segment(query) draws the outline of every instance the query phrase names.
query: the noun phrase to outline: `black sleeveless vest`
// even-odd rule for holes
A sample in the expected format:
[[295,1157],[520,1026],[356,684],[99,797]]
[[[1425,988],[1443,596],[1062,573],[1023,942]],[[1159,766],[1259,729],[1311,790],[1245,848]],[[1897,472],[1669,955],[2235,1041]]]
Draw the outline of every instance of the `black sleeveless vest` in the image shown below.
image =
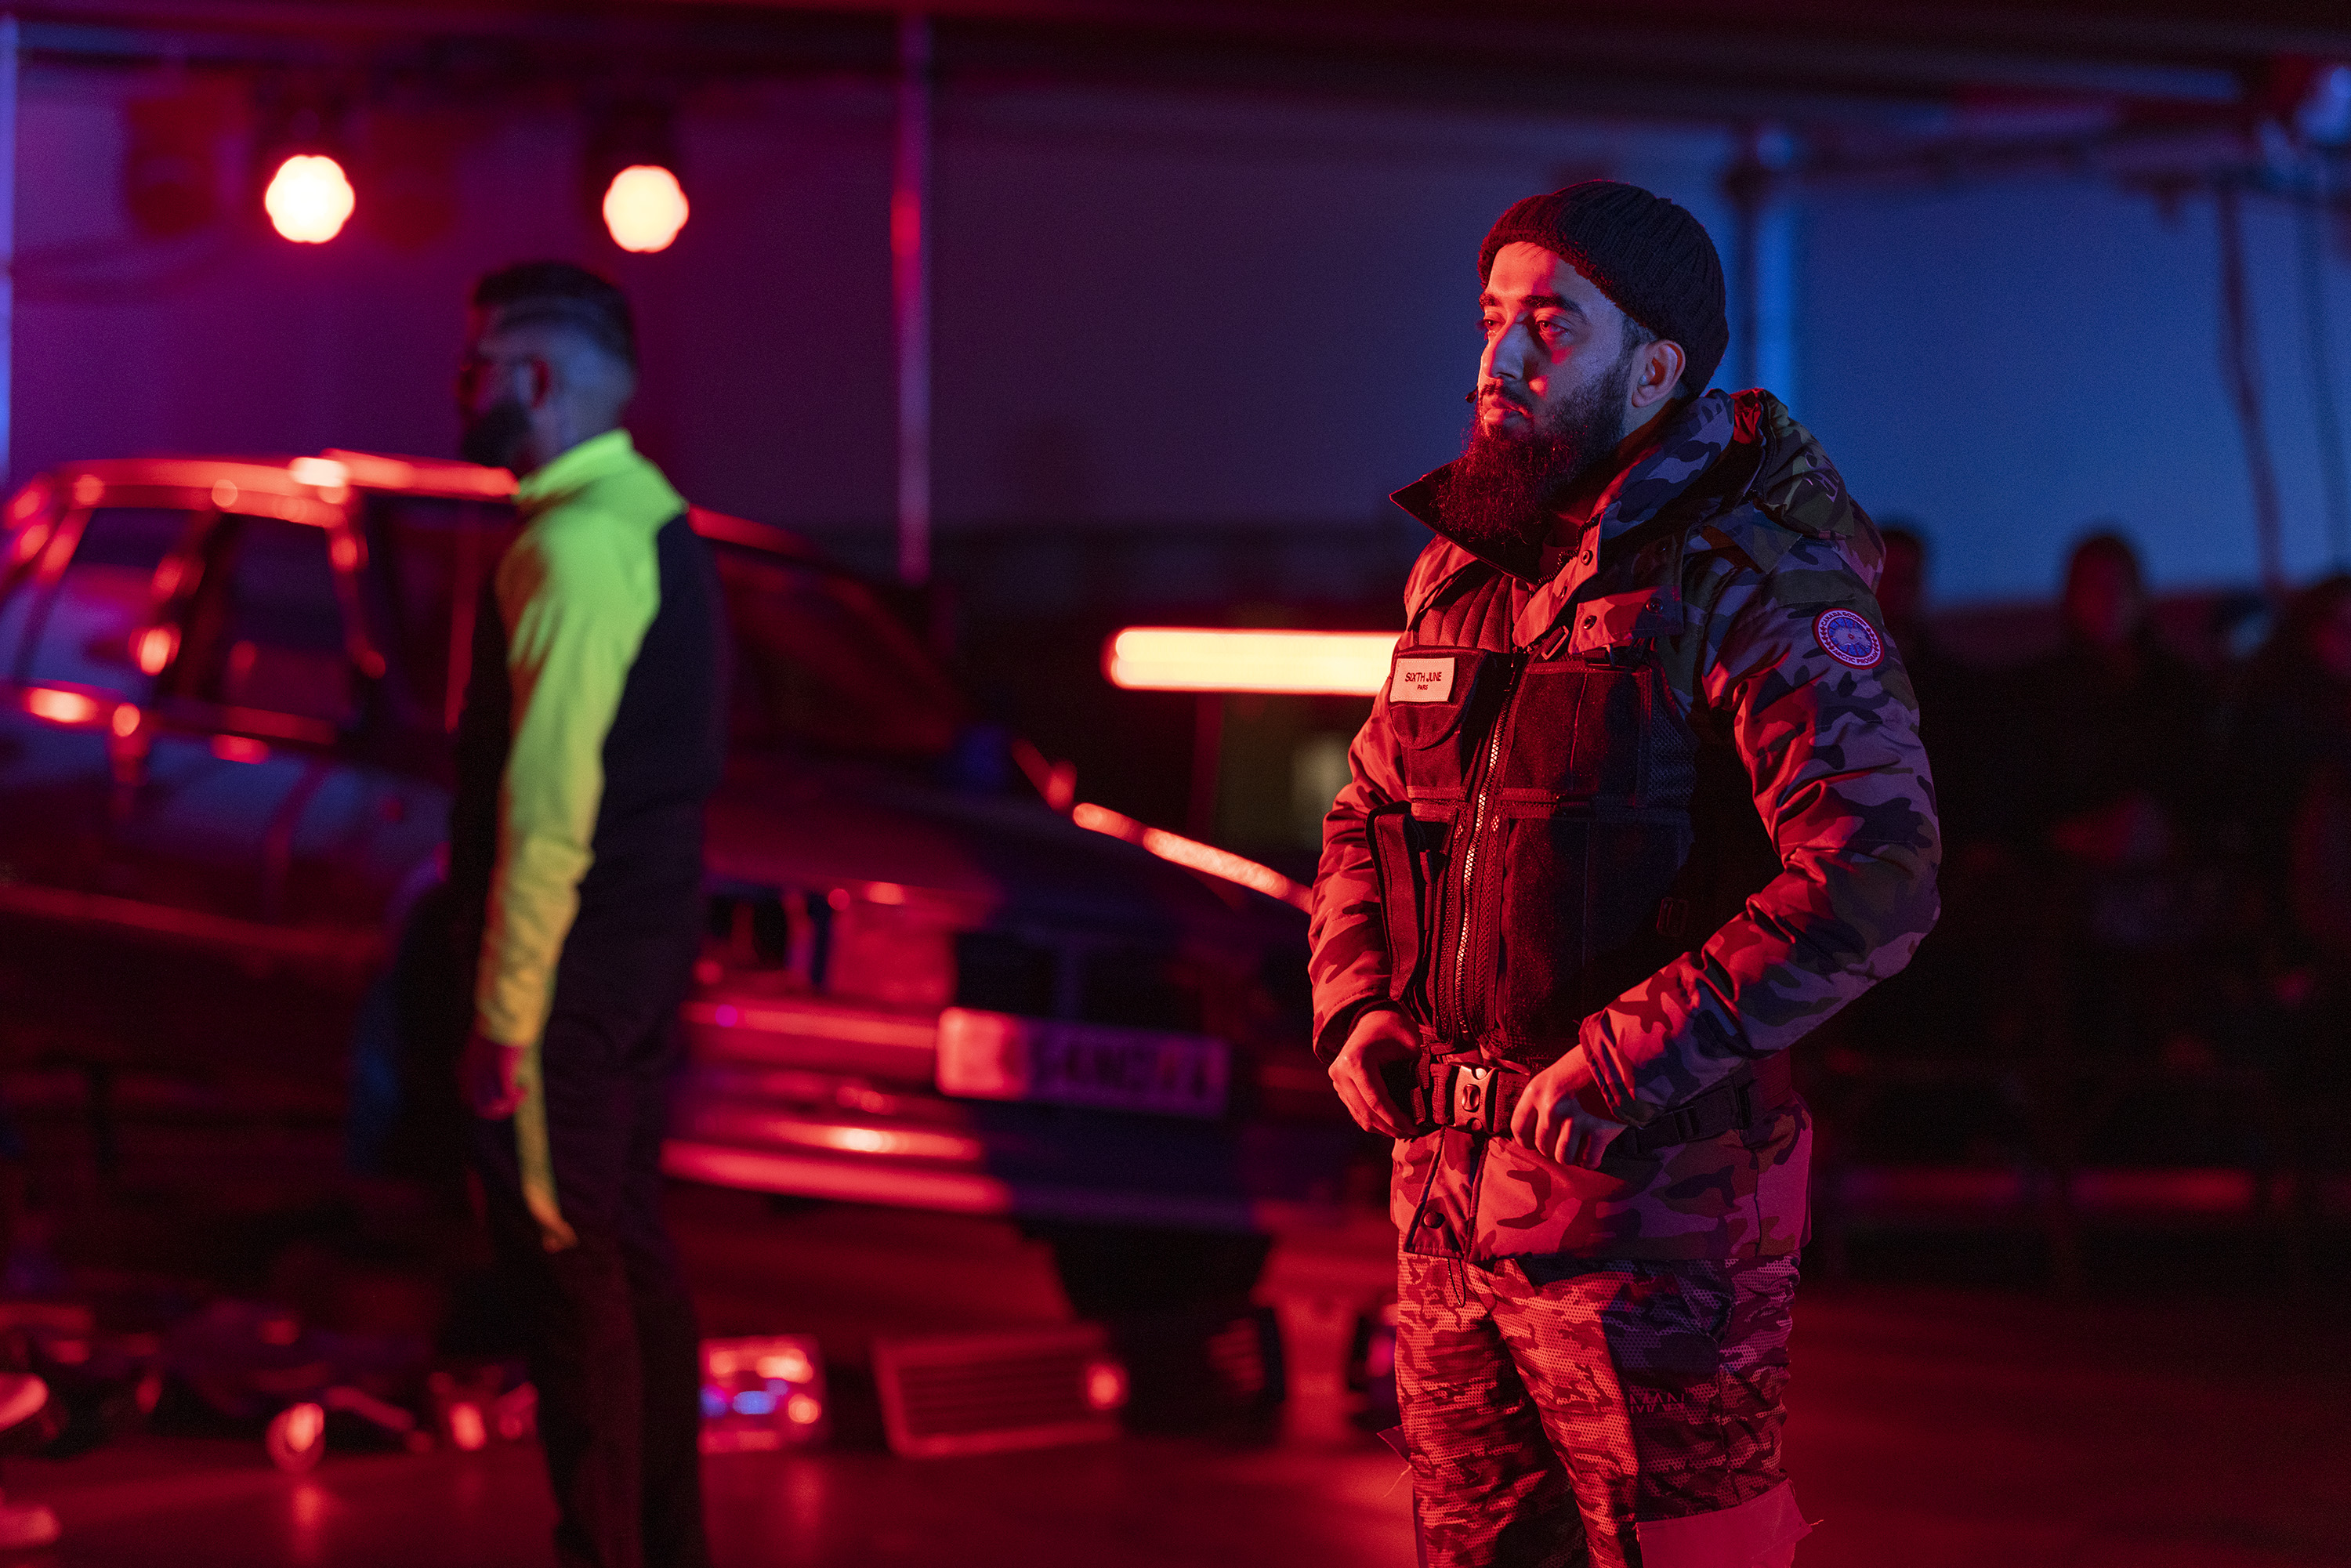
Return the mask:
[[[602,749],[603,789],[575,931],[594,928],[611,908],[649,893],[700,883],[704,804],[718,785],[724,768],[727,643],[721,591],[710,549],[683,513],[659,528],[654,542],[660,576],[660,602],[632,666]],[[450,883],[462,920],[478,937],[497,852],[500,791],[511,743],[512,692],[507,665],[507,635],[493,584],[486,585],[475,627],[465,701],[456,737],[456,789],[452,810]]]
[[[1677,956],[1700,945],[1779,871],[1729,737],[1703,736],[1682,716],[1651,635],[1567,653],[1573,625],[1562,621],[1529,648],[1508,647],[1512,578],[1481,563],[1419,610],[1394,655],[1387,713],[1397,740],[1406,799],[1374,810],[1368,822],[1391,959],[1390,993],[1445,1049],[1539,1068],[1572,1048],[1583,1019]],[[1653,551],[1660,570],[1644,595],[1656,629],[1680,629],[1679,540]]]

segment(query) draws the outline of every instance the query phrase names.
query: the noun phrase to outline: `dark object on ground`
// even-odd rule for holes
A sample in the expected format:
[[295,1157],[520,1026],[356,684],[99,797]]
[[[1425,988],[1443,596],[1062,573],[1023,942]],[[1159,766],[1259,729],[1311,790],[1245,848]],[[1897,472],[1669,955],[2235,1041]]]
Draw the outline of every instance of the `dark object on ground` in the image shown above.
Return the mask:
[[1120,1319],[1108,1323],[1112,1345],[1127,1368],[1131,1385],[1126,1423],[1138,1432],[1174,1432],[1265,1421],[1278,1412],[1288,1396],[1287,1364],[1275,1309],[1265,1304],[1240,1309],[1195,1308]]
[[67,1302],[12,1302],[0,1304],[0,1368],[37,1377],[47,1386],[48,1397],[37,1414],[0,1432],[0,1453],[38,1453],[48,1458],[70,1458],[98,1447],[136,1427],[154,1410],[163,1384],[160,1348],[153,1335],[99,1333],[88,1308]]

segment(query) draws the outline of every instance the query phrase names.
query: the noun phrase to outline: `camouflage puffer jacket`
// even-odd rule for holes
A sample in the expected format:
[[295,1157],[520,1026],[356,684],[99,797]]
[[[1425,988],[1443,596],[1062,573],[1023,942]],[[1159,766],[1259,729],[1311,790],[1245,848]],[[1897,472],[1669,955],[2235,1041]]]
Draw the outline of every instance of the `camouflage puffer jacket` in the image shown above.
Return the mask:
[[[1326,819],[1311,938],[1317,1051],[1328,1061],[1365,1009],[1393,1006],[1415,1019],[1431,1053],[1535,1069],[1581,1045],[1612,1113],[1637,1126],[1780,1051],[1906,962],[1937,916],[1938,821],[1911,691],[1874,599],[1880,540],[1812,436],[1768,392],[1708,393],[1681,411],[1660,445],[1622,475],[1570,555],[1483,556],[1445,538],[1442,468],[1395,497],[1439,534],[1414,567],[1393,674],[1351,750],[1352,778]],[[1729,1260],[1791,1254],[1804,1239],[1811,1121],[1792,1096],[1740,1131],[1635,1154],[1622,1139],[1596,1171],[1564,1169],[1509,1139],[1447,1129],[1397,1144],[1392,1204],[1406,1251],[1489,1262],[1518,1255]]]

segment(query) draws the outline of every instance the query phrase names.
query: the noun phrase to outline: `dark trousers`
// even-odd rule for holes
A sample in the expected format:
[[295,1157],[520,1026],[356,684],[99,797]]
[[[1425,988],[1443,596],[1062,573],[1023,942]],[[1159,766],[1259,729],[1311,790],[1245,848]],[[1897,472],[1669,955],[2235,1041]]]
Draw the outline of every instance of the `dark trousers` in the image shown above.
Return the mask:
[[637,930],[625,945],[597,941],[592,921],[582,920],[566,946],[541,1054],[551,1153],[559,1207],[579,1244],[549,1253],[522,1197],[514,1122],[474,1122],[473,1147],[497,1257],[527,1313],[540,1435],[559,1512],[556,1545],[564,1568],[707,1568],[699,1472],[699,1360],[696,1316],[660,1210],[659,1155],[675,1048],[674,1009],[684,987],[695,927]]

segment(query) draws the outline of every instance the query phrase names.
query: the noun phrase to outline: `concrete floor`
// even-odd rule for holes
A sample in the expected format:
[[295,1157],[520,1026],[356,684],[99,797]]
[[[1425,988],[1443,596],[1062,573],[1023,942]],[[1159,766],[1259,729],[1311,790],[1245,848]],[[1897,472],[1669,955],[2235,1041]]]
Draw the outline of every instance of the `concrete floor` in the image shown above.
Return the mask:
[[[1807,1568],[2275,1568],[2351,1562],[2351,1369],[2321,1313],[2279,1308],[2256,1287],[2190,1299],[2058,1303],[2024,1292],[1809,1284],[1801,1303],[1790,1443],[1800,1499],[1820,1526],[1801,1556]],[[825,1453],[715,1458],[706,1479],[718,1562],[729,1568],[874,1568],[952,1562],[962,1568],[1207,1564],[1409,1564],[1409,1488],[1399,1461],[1353,1426],[1338,1368],[1353,1312],[1388,1276],[1383,1236],[1364,1230],[1286,1242],[1268,1272],[1292,1358],[1292,1396],[1277,1429],[1253,1437],[1133,1437],[1105,1445],[970,1459],[904,1461],[856,1437]],[[549,1517],[533,1449],[403,1455],[333,1454],[308,1479],[280,1477],[252,1443],[149,1435],[63,1463],[11,1461],[5,1475],[11,1500],[51,1501],[67,1527],[61,1545],[16,1561],[99,1568],[413,1564],[507,1568],[546,1563]],[[1057,1321],[1067,1314],[1042,1249],[994,1222],[830,1207],[780,1214],[745,1196],[681,1188],[675,1211],[713,1331],[814,1330],[840,1365],[852,1369],[873,1333]]]

